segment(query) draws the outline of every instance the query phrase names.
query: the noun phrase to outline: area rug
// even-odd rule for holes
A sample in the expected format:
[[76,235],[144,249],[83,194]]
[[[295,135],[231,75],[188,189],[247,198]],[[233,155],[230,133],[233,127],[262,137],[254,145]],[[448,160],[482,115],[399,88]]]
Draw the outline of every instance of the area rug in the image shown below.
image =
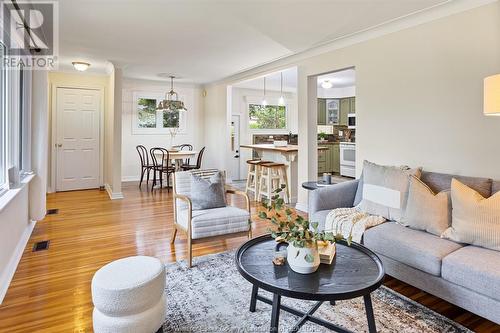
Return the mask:
[[[237,270],[234,261],[234,251],[217,254],[194,258],[194,268],[189,269],[184,261],[167,265],[166,297],[167,303],[166,321],[163,327],[163,332],[236,332],[240,333],[255,332],[269,332],[272,307],[258,300],[256,313],[249,312],[249,304],[252,285],[242,277]],[[383,286],[372,294],[375,318],[378,332],[441,332],[471,332],[466,328],[407,298]],[[362,298],[352,300],[338,301],[334,307],[326,301],[314,315],[356,332],[368,332],[365,311]],[[296,322],[298,318],[281,310],[280,317],[280,332],[288,332]],[[308,310],[314,302],[302,301],[283,297],[281,303],[302,310]],[[331,332],[327,329],[308,322],[298,332]],[[259,290],[259,294],[271,297],[269,293]]]

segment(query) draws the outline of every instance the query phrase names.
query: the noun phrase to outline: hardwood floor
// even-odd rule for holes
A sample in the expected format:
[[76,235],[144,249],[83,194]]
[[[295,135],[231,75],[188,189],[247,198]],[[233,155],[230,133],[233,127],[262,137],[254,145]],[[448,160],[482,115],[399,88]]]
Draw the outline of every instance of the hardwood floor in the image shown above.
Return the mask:
[[[122,257],[141,254],[157,257],[166,263],[186,258],[186,239],[181,235],[172,247],[169,243],[173,220],[171,193],[157,191],[152,194],[144,189],[140,191],[135,183],[126,183],[123,188],[125,199],[110,201],[105,191],[91,190],[60,193],[47,195],[48,208],[58,208],[60,213],[47,216],[44,220],[37,223],[0,310],[0,332],[92,332],[92,306],[90,290],[90,282],[95,271],[106,263]],[[395,279],[387,277],[385,285],[478,332],[500,332],[500,326],[441,300]],[[197,256],[233,249],[244,242],[246,238],[241,238],[196,245],[193,253]],[[266,233],[267,225],[255,216],[256,208],[254,204],[254,236]],[[49,250],[32,252],[33,243],[50,239]],[[244,202],[235,202],[240,206]]]

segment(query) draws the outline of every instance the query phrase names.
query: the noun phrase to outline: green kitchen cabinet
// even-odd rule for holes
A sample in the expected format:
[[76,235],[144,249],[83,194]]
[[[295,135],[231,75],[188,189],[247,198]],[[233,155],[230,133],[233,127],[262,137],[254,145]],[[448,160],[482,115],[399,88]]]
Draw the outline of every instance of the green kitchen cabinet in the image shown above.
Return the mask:
[[318,106],[317,117],[317,124],[320,125],[326,125],[326,100],[324,99],[318,99],[317,102]]
[[351,98],[344,98],[340,100],[340,121],[339,125],[344,126],[348,126],[348,114],[350,113],[351,107]]
[[328,167],[327,163],[328,157],[328,150],[318,150],[318,173],[321,173],[328,172]]
[[355,97],[351,97],[350,100],[350,113],[355,113],[355,99],[356,99]]
[[332,145],[331,159],[331,171],[336,173],[340,173],[340,147],[339,143],[334,143],[336,144]]

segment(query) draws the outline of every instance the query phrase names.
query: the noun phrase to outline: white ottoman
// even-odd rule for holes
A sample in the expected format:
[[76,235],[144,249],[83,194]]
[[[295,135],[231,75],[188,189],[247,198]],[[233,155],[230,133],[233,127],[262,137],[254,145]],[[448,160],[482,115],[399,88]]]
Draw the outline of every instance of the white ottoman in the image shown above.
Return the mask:
[[161,261],[153,257],[141,256],[135,256],[117,260],[105,265],[96,272],[92,280],[92,299],[95,307],[93,314],[93,325],[95,333],[112,332],[123,332],[152,333],[157,331],[163,323],[165,314],[165,301],[164,297],[165,281],[165,269]]

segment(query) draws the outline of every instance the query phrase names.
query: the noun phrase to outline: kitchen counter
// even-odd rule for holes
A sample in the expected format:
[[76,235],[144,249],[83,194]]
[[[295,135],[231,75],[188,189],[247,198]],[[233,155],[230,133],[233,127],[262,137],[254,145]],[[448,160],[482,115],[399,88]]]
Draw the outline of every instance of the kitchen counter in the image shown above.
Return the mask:
[[[249,148],[259,150],[263,150],[280,152],[284,153],[293,152],[298,152],[300,146],[296,145],[279,146],[275,146],[272,144],[250,144],[248,145],[240,145],[240,147]],[[326,149],[323,147],[318,147],[319,151],[320,150]]]

